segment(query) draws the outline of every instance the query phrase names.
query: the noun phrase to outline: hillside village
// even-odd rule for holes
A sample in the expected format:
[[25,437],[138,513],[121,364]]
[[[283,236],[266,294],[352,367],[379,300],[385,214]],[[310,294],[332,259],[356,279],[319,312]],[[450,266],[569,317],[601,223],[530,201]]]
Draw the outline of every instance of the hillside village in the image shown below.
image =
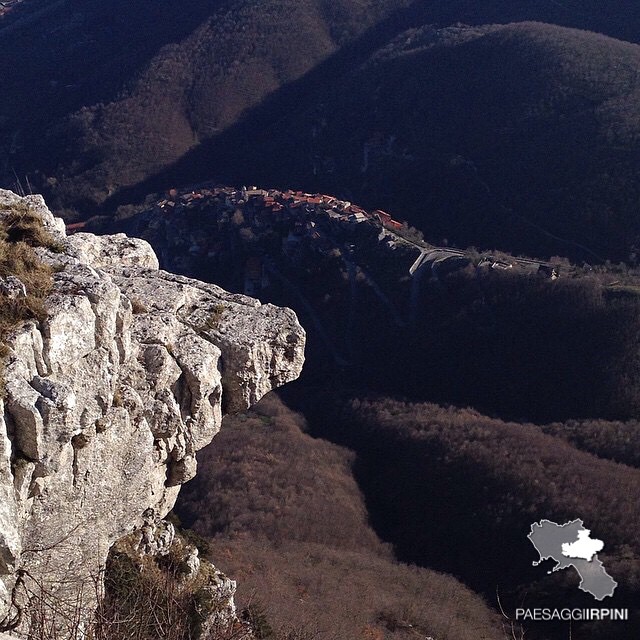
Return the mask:
[[[162,254],[162,246],[167,246],[166,257],[173,259],[172,268],[189,270],[193,261],[227,262],[231,253],[237,268],[244,270],[244,294],[257,296],[268,281],[264,266],[265,261],[282,260],[293,266],[310,265],[310,258],[336,258],[347,262],[366,248],[394,256],[394,262],[401,258],[403,274],[412,277],[425,268],[436,279],[448,273],[471,265],[480,270],[505,270],[514,269],[554,279],[558,276],[557,268],[547,262],[486,254],[474,258],[467,252],[448,247],[435,247],[422,241],[421,234],[383,210],[368,211],[353,203],[328,195],[289,190],[264,189],[253,186],[238,188],[209,184],[183,189],[171,189],[164,196],[148,200],[144,211],[133,216],[121,215],[117,225],[132,234],[150,238]],[[85,222],[67,226],[71,233],[84,230]],[[242,253],[242,264],[237,264],[238,253]]]
[[353,225],[369,224],[376,228],[382,227],[399,232],[403,229],[403,224],[393,219],[391,215],[381,210],[376,210],[371,213],[351,202],[339,200],[333,196],[292,191],[265,190],[254,186],[237,189],[219,186],[181,192],[174,189],[168,192],[168,197],[159,201],[156,207],[162,211],[201,208],[214,204],[224,213],[232,213],[240,207],[243,211],[246,225],[260,230],[285,225],[291,225],[291,237],[288,242],[296,242],[296,238],[309,237],[319,241],[326,234],[322,231],[353,231]]

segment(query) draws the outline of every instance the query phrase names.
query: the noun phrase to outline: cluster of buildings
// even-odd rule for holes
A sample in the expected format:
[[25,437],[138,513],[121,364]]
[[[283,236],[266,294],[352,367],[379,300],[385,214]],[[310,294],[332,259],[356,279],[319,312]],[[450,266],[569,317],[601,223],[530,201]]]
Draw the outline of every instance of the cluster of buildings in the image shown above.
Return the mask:
[[[261,189],[254,186],[236,188],[213,185],[201,185],[196,188],[181,190],[171,189],[161,200],[157,201],[146,222],[147,226],[161,225],[167,228],[180,229],[181,238],[175,237],[168,241],[181,245],[182,250],[175,253],[220,263],[229,263],[234,245],[233,237],[240,234],[247,256],[244,266],[244,292],[255,297],[270,281],[265,257],[279,254],[290,263],[305,267],[314,263],[309,256],[340,257],[348,253],[350,246],[366,237],[377,238],[385,228],[389,232],[401,229],[403,225],[382,209],[370,212],[352,203],[324,194],[314,194],[290,190]],[[172,224],[178,215],[184,224]]]
[[254,239],[256,246],[245,266],[245,294],[255,296],[268,281],[262,263],[261,254],[271,254],[274,248],[271,244],[268,250],[264,243],[276,237],[281,245],[277,248],[290,262],[305,263],[304,256],[310,252],[315,255],[341,254],[346,244],[364,236],[377,237],[383,228],[391,231],[400,229],[404,226],[383,210],[370,212],[350,202],[337,199],[333,196],[292,191],[267,190],[252,186],[239,189],[220,186],[201,186],[195,189],[180,191],[173,189],[156,203],[152,213],[162,219],[173,219],[174,215],[182,216],[185,220],[196,214],[194,224],[176,225],[188,230],[188,238],[182,238],[183,247],[192,257],[199,256],[209,259],[224,258],[220,255],[229,249],[230,243],[225,241],[226,232],[240,233],[247,245]]
[[[261,189],[253,186],[236,189],[229,187],[212,186],[179,192],[173,189],[156,205],[161,211],[204,210],[212,206],[220,222],[239,210],[242,214],[241,225],[254,230],[259,235],[270,229],[276,229],[282,237],[282,252],[290,259],[295,259],[303,249],[312,246],[315,251],[325,254],[339,247],[335,240],[347,241],[357,233],[362,237],[363,228],[376,233],[384,230],[380,237],[392,245],[398,238],[396,233],[403,228],[403,224],[396,220],[388,213],[379,209],[370,212],[350,202],[326,194],[313,194],[289,190],[285,191]],[[479,269],[506,270],[514,268],[533,274],[537,274],[554,279],[558,277],[557,269],[551,265],[540,261],[517,258],[508,261],[485,254],[475,266]],[[206,249],[203,245],[210,238],[204,233],[200,242],[195,237],[190,252],[201,253]],[[450,256],[464,257],[466,252],[449,249],[440,249]]]
[[311,263],[304,258],[309,255],[340,256],[350,244],[365,237],[377,238],[383,229],[391,231],[400,229],[404,226],[383,210],[369,212],[353,203],[322,194],[313,194],[289,190],[285,191],[260,189],[254,186],[239,188],[211,185],[201,185],[196,188],[181,190],[171,189],[145,213],[140,221],[146,230],[163,230],[164,243],[180,249],[173,255],[188,255],[190,260],[201,258],[218,263],[229,263],[236,244],[233,238],[240,234],[247,256],[244,267],[244,290],[247,295],[256,295],[270,282],[263,257],[279,253],[290,262],[301,265]]
[[[434,277],[438,277],[447,271],[462,268],[472,263],[466,252],[454,249],[432,247],[405,240],[399,233],[405,226],[383,210],[368,211],[352,203],[329,195],[248,187],[237,188],[215,185],[201,185],[196,188],[172,189],[143,212],[132,217],[126,230],[130,234],[144,237],[160,248],[165,264],[171,264],[171,269],[192,271],[194,260],[214,266],[219,269],[233,265],[233,273],[243,273],[245,294],[255,296],[270,283],[268,263],[279,255],[290,264],[309,269],[322,264],[315,257],[337,258],[349,263],[356,247],[376,246],[377,251],[394,250],[399,242],[406,248],[399,260],[410,260],[407,265],[411,276],[424,266],[431,266]],[[555,279],[559,273],[552,265],[534,260],[507,257],[499,258],[486,254],[473,264],[477,271],[514,269]],[[71,233],[83,230],[85,223],[68,224],[67,230]]]
[[183,209],[198,208],[212,203],[221,204],[229,208],[241,207],[250,213],[262,213],[273,214],[275,221],[279,221],[320,216],[336,221],[341,224],[353,224],[368,223],[385,226],[391,229],[401,229],[403,224],[393,219],[391,215],[381,210],[376,210],[370,213],[364,209],[350,202],[340,200],[332,196],[321,194],[313,194],[289,190],[285,191],[260,189],[254,186],[237,189],[227,187],[213,186],[182,192],[173,189],[168,192],[167,197],[157,203],[158,208],[165,211],[169,209],[176,211]]

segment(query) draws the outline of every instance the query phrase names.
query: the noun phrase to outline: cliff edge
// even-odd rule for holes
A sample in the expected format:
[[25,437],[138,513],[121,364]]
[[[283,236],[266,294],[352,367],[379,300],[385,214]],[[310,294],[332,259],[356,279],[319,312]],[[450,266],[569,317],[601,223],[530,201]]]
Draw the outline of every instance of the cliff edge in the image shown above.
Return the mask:
[[[248,297],[227,293],[218,287],[160,271],[155,253],[146,242],[121,235],[99,237],[82,233],[66,238],[63,221],[54,218],[39,195],[24,198],[0,189],[0,222],[17,207],[39,217],[45,230],[60,244],[56,251],[42,247],[34,249],[41,261],[53,267],[53,288],[45,300],[46,318],[25,322],[4,338],[3,392],[0,401],[0,621],[16,618],[20,598],[15,585],[28,582],[71,602],[83,584],[99,575],[114,542],[136,529],[142,530],[152,513],[155,519],[164,517],[173,506],[181,485],[196,473],[195,453],[208,444],[220,428],[223,413],[246,409],[268,391],[298,377],[304,360],[305,334],[292,310],[262,304]],[[0,280],[0,303],[24,294],[19,284]]]

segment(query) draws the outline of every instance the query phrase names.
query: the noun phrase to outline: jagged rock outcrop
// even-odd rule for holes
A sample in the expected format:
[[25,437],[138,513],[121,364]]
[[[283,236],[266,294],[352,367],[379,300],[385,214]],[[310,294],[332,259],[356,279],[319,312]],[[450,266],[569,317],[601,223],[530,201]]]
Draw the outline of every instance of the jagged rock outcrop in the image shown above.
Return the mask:
[[38,212],[44,226],[63,244],[63,252],[37,249],[40,258],[54,267],[54,288],[46,301],[48,316],[44,323],[28,322],[9,336],[4,378],[5,396],[0,401],[0,621],[17,613],[10,600],[17,580],[22,574],[48,593],[57,593],[72,600],[75,589],[96,575],[114,541],[144,525],[147,509],[162,517],[172,508],[181,485],[196,474],[195,452],[209,443],[220,427],[223,412],[245,409],[270,390],[297,377],[302,367],[305,335],[293,312],[224,291],[218,287],[160,271],[155,254],[146,242],[121,235],[98,237],[85,233],[66,238],[63,223],[52,216],[39,196],[21,199],[10,192],[0,191],[0,217],[19,202]]

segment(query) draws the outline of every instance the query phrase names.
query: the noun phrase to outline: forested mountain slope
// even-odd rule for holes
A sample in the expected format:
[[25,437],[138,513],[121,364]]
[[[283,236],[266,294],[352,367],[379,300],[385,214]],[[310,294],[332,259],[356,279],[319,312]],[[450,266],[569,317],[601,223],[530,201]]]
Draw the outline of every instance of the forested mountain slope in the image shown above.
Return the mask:
[[594,0],[428,0],[414,4],[415,13],[423,22],[443,26],[459,22],[471,25],[528,21],[537,21],[598,32],[621,39],[636,42],[640,40],[640,7],[631,0],[615,0],[605,3]]
[[[640,47],[597,34],[536,23],[472,27],[424,28],[407,31],[335,82],[311,93],[307,101],[292,107],[285,92],[225,134],[205,144],[142,189],[139,195],[169,182],[220,174],[233,183],[250,181],[336,193],[370,206],[385,208],[422,229],[430,240],[440,244],[444,238],[458,245],[496,246],[534,255],[566,254],[579,261],[635,260],[639,229],[635,206],[638,199],[640,112],[638,107]],[[285,118],[281,115],[293,107],[295,115]]]
[[119,204],[144,197],[150,191],[213,177],[232,183],[266,183],[323,190],[406,213],[436,241],[445,238],[458,244],[489,243],[531,253],[568,253],[579,260],[635,259],[637,230],[634,209],[638,164],[637,69],[639,52],[635,45],[597,34],[638,41],[640,11],[633,3],[460,1],[375,2],[364,0],[284,2],[246,0],[124,3],[120,0],[45,3],[34,0],[20,4],[0,21],[0,43],[6,53],[0,63],[5,98],[0,106],[0,170],[7,184],[19,180],[48,189],[59,210],[72,207],[67,216],[114,210]]
[[0,43],[4,52],[0,65],[4,98],[0,110],[0,168],[6,175],[31,173],[34,180],[51,177],[50,186],[66,180],[61,195],[62,203],[98,202],[119,186],[137,182],[175,159],[203,139],[225,129],[247,108],[256,105],[270,92],[298,78],[403,3],[365,0],[313,0],[295,1],[217,0],[174,2],[159,0],[130,3],[122,0],[71,0],[35,9],[35,1],[20,20],[17,13],[0,24]]

